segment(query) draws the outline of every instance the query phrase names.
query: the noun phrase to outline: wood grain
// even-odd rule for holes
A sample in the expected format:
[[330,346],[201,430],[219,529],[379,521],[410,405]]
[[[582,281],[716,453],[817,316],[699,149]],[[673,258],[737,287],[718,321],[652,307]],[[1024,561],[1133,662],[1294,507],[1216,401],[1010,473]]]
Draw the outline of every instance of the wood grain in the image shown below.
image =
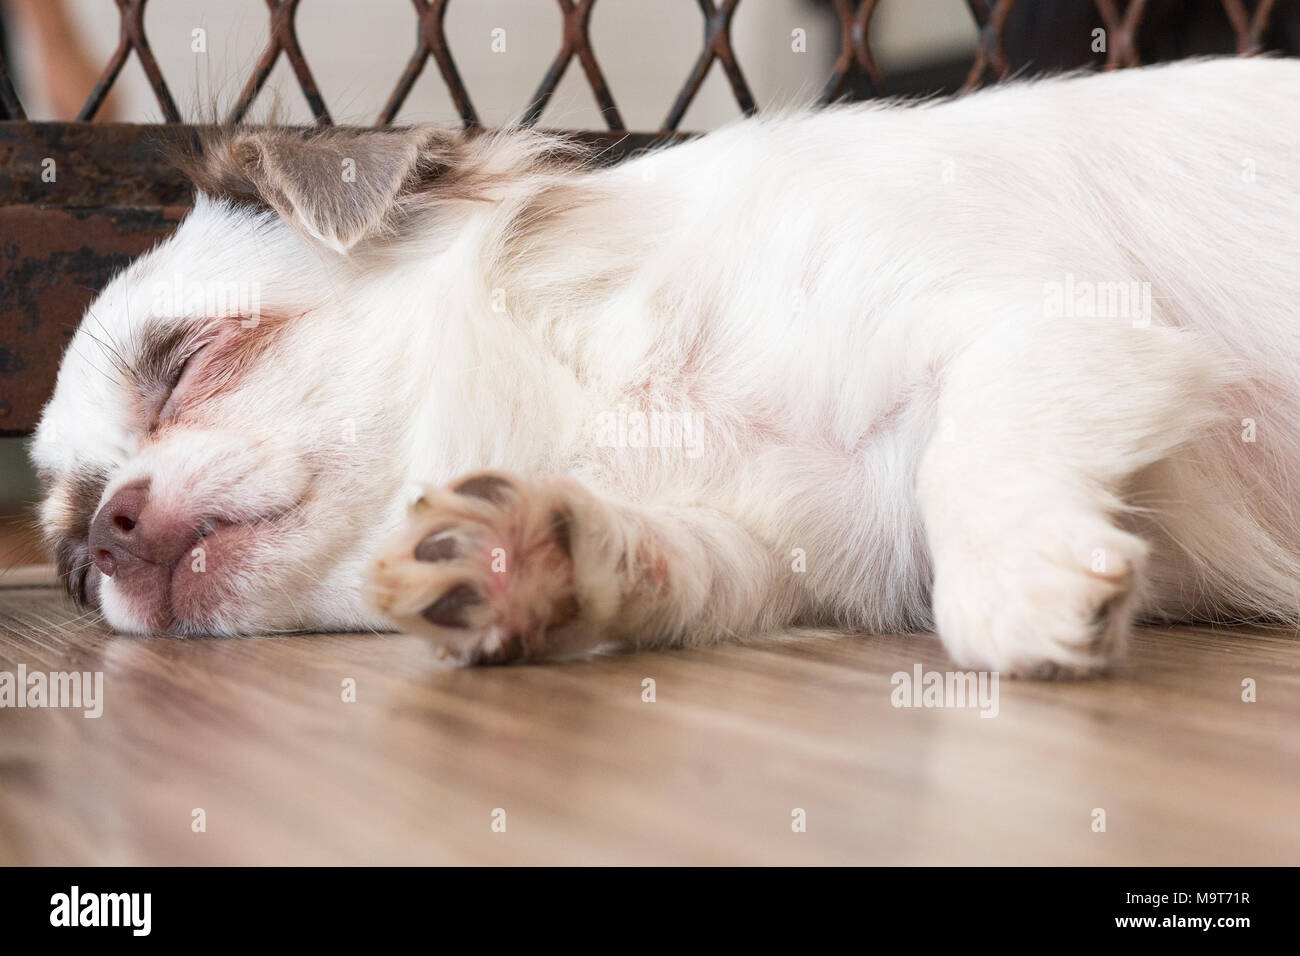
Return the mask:
[[[976,710],[894,708],[893,672],[952,667],[933,636],[791,635],[774,644],[606,657],[581,663],[446,671],[422,640],[402,635],[327,635],[208,640],[115,636],[76,614],[52,586],[46,569],[20,569],[0,576],[0,669],[103,671],[104,715],[92,720],[72,710],[0,709],[0,864],[544,864],[1012,864],[1300,864],[1300,642],[1294,634],[1253,630],[1164,629],[1139,632],[1127,663],[1108,679],[1085,683],[1000,682],[999,715],[983,720]],[[1257,681],[1257,703],[1240,699],[1246,676]],[[1107,811],[1107,832],[1092,832],[1093,808]],[[806,810],[807,832],[791,832],[793,809]],[[342,702],[342,681],[356,680],[357,701]],[[191,831],[193,809],[205,810],[206,832]],[[656,702],[641,700],[645,677],[656,681]],[[506,811],[506,833],[490,828],[497,807]]]

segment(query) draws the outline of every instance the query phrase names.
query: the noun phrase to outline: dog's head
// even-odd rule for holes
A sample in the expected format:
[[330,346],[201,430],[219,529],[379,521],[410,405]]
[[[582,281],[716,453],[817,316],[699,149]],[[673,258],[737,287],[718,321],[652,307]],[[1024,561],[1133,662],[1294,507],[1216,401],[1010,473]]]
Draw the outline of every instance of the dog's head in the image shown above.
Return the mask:
[[392,253],[415,229],[430,252],[430,215],[453,223],[446,209],[483,202],[503,154],[501,146],[430,128],[358,132],[241,131],[208,143],[192,172],[199,189],[194,209],[173,236],[118,275],[93,302],[71,342],[33,444],[33,457],[44,485],[41,523],[74,598],[100,609],[112,627],[135,632],[224,633],[379,625],[358,594],[362,564],[400,515],[402,488],[412,464],[409,437],[420,384],[430,373],[405,359],[437,311],[402,294],[411,259]]

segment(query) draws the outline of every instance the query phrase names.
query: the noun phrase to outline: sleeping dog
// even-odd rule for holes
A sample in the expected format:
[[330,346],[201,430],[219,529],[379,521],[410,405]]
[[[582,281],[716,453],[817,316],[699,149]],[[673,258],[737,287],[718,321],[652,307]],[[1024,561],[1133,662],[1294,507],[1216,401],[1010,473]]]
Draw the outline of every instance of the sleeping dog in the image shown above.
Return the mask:
[[121,631],[188,635],[397,628],[429,635],[457,662],[492,662],[576,655],[601,647],[712,643],[806,624],[885,633],[935,628],[960,664],[1022,675],[1093,673],[1119,654],[1132,621],[1300,620],[1300,129],[1292,120],[1300,73],[1295,61],[1229,59],[1014,84],[944,102],[862,105],[764,116],[608,167],[568,142],[530,129],[469,133],[427,127],[375,130],[232,129],[208,143],[194,163],[195,207],[174,235],[119,274],[93,303],[71,343],[32,448],[46,490],[40,517],[70,591]]

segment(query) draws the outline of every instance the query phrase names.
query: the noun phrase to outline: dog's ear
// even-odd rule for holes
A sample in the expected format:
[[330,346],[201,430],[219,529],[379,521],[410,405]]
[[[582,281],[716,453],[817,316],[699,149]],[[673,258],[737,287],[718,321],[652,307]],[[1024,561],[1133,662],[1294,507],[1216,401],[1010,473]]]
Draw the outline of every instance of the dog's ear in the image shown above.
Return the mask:
[[240,201],[262,204],[276,211],[286,222],[335,251],[345,254],[359,242],[382,228],[404,195],[435,176],[451,144],[447,134],[428,127],[380,130],[331,129],[306,134],[280,129],[240,131],[204,148],[201,166],[194,178],[200,190]]

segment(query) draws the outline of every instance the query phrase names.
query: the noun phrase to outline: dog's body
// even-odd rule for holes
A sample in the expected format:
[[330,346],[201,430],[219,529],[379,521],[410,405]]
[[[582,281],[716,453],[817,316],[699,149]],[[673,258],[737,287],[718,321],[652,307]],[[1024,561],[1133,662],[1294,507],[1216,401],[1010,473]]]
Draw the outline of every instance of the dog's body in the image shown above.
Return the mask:
[[[1300,620],[1300,539],[1295,482],[1300,467],[1300,134],[1290,121],[1300,64],[1276,60],[1224,60],[1004,87],[951,102],[912,107],[865,106],[755,120],[607,169],[552,162],[553,142],[526,130],[467,138],[426,129],[316,137],[241,132],[208,153],[195,210],[174,236],[108,286],[73,342],[34,448],[51,488],[42,517],[72,579],[119,629],[190,633],[399,626],[430,633],[467,660],[572,654],[605,643],[706,642],[806,623],[885,631],[936,627],[960,662],[1016,672],[1095,669],[1114,655],[1132,618]],[[241,282],[261,290],[259,317],[158,308],[157,288]],[[401,489],[411,481],[433,486],[409,508]]]

